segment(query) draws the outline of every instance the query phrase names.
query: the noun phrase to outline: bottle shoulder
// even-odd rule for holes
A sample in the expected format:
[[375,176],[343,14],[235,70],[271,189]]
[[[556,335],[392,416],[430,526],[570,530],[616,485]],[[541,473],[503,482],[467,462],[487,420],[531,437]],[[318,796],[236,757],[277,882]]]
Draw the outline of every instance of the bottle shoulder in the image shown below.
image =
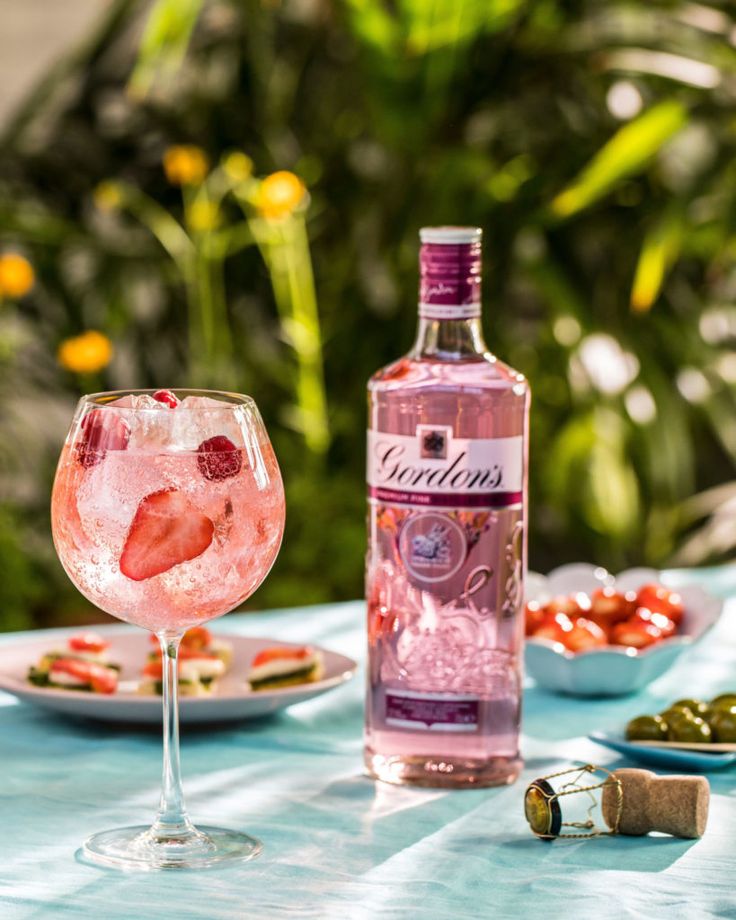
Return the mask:
[[416,357],[407,355],[377,371],[370,379],[368,385],[369,392],[378,393],[390,391],[440,389],[466,389],[512,390],[516,396],[525,396],[529,389],[527,380],[523,375],[491,354],[487,352],[465,358]]

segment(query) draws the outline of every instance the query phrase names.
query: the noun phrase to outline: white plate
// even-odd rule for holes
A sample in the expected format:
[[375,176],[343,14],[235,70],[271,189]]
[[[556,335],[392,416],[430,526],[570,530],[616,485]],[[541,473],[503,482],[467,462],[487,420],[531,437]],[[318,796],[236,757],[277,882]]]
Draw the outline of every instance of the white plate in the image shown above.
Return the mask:
[[[32,686],[26,679],[29,666],[36,663],[45,652],[66,646],[66,637],[79,633],[80,629],[56,632],[41,639],[12,643],[0,647],[0,688],[26,702],[70,715],[117,722],[138,723],[160,723],[162,718],[161,697],[138,695],[134,688],[152,645],[147,632],[122,632],[114,626],[94,629],[111,641],[110,660],[121,665],[120,688],[116,694],[107,695]],[[220,681],[213,697],[180,698],[180,718],[183,723],[217,722],[256,718],[322,694],[350,680],[357,666],[352,658],[318,647],[323,657],[325,674],[322,680],[268,691],[251,691],[246,679],[250,664],[257,651],[272,645],[297,645],[268,638],[257,638],[220,634],[214,636],[233,642],[233,664]]]

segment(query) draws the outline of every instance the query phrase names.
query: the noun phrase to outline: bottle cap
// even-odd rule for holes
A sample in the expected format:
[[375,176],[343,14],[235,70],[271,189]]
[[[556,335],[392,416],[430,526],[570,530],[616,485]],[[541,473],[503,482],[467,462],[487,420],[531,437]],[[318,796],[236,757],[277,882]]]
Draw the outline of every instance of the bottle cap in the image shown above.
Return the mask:
[[422,243],[446,245],[458,245],[480,243],[482,236],[482,229],[478,227],[445,226],[437,227],[424,227],[420,229],[420,239]]

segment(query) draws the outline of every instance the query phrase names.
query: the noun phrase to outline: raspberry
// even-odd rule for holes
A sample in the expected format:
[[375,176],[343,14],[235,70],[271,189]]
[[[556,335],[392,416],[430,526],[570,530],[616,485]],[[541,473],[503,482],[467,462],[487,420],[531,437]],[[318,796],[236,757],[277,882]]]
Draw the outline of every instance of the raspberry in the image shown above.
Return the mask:
[[198,455],[197,459],[200,472],[205,479],[212,481],[221,481],[234,476],[240,472],[242,465],[242,454],[226,436],[215,436],[201,443],[198,448]]
[[152,398],[157,401],[167,406],[172,409],[176,409],[179,405],[179,401],[175,394],[171,391],[162,389],[154,392]]

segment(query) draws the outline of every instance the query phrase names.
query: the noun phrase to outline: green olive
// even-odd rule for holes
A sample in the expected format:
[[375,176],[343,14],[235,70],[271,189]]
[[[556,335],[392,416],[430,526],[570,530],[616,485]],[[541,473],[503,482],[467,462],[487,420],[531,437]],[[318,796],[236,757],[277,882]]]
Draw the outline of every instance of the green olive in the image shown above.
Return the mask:
[[707,743],[712,741],[712,734],[710,726],[701,717],[695,717],[688,719],[679,719],[670,724],[668,734],[668,740],[673,741],[695,743]]
[[736,694],[728,693],[715,697],[709,704],[711,708],[716,709],[725,708],[729,709],[734,706],[736,706]]
[[659,715],[642,715],[631,720],[626,727],[626,736],[627,740],[637,740],[660,741],[667,740],[668,727],[665,721]]
[[694,713],[688,708],[673,706],[662,712],[659,715],[668,723],[678,720],[691,720],[695,717]]
[[681,699],[672,704],[669,708],[674,709],[684,708],[689,710],[694,715],[702,715],[708,709],[708,704],[700,700],[689,698]]
[[710,722],[714,741],[724,743],[736,743],[736,705],[729,710],[725,709],[717,710],[713,715]]

